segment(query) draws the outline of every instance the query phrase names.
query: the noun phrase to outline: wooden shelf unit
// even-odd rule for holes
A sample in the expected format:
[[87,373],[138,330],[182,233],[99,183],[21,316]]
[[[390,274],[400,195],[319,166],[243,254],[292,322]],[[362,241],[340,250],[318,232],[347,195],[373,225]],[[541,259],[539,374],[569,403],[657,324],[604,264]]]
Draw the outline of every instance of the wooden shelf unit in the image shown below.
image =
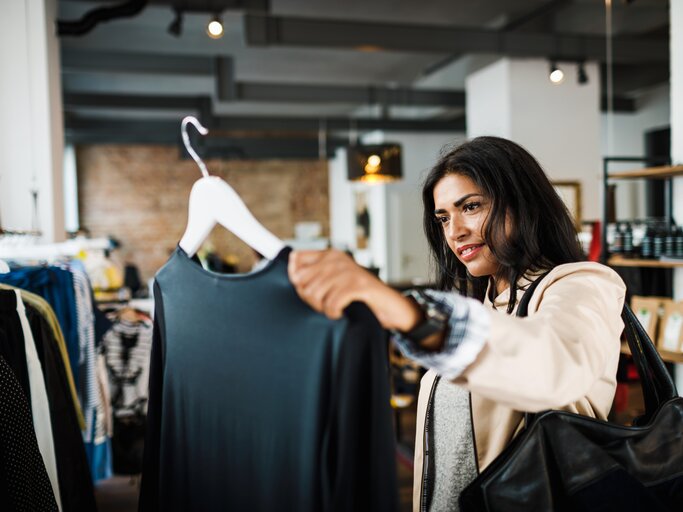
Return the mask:
[[627,258],[620,256],[611,256],[607,262],[609,266],[624,267],[638,267],[661,268],[679,268],[683,267],[683,260],[679,261],[662,261],[650,259],[645,259]]
[[666,179],[678,176],[683,176],[683,165],[678,165],[674,166],[666,166],[656,167],[637,169],[629,171],[616,172],[607,174],[607,179]]
[[[663,361],[671,363],[683,363],[683,353],[672,352],[665,350],[657,348],[657,350],[661,357]],[[631,355],[631,351],[626,343],[622,343],[621,348],[621,353]]]

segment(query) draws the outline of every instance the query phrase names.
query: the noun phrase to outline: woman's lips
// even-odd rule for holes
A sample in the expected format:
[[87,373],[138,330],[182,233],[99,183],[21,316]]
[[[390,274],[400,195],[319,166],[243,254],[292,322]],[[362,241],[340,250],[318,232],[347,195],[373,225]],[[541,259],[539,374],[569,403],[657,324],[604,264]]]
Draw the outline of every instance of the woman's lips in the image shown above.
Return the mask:
[[464,261],[470,261],[475,258],[484,246],[484,243],[479,245],[474,245],[470,246],[463,250],[460,254],[460,259]]

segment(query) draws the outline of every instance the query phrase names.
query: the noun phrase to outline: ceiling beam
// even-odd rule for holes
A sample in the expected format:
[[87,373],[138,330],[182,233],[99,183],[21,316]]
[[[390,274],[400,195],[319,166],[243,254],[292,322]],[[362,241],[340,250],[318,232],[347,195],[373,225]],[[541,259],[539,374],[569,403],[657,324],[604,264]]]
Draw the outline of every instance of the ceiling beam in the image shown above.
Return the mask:
[[[66,93],[63,96],[63,107],[66,112],[77,112],[83,109],[167,110],[183,110],[201,112],[205,115],[211,112],[211,98],[207,96],[166,96]],[[323,86],[293,85],[286,87],[270,85],[264,90],[264,84],[255,84],[253,89],[247,84],[242,100],[259,101],[305,102],[322,101],[326,103],[345,102],[354,103],[352,95],[342,89],[342,94],[337,95],[336,87],[331,87],[332,91],[325,91]],[[438,105],[452,107],[464,106],[465,97],[463,92],[449,92],[443,101],[435,102],[444,91],[410,90],[409,97],[401,97],[399,89],[397,98],[383,98],[391,105]],[[636,112],[636,102],[628,97],[616,95],[614,101],[614,110],[618,112]],[[435,94],[434,98],[423,98],[411,96],[414,92]],[[606,111],[606,100],[603,96],[601,103],[602,110]],[[429,103],[418,103],[420,99],[425,100],[429,99]],[[369,100],[359,103],[370,104]],[[272,96],[267,91],[272,90]],[[413,102],[407,103],[408,98]],[[290,93],[288,87],[293,88]]]
[[[638,66],[619,65],[613,66],[613,81],[614,93],[618,95],[668,83],[670,76],[669,64],[652,64],[644,63]],[[605,65],[600,65],[601,90],[606,91],[606,84],[607,70]]]
[[[255,116],[209,116],[205,113],[201,118],[202,123],[216,133],[223,131],[256,131],[279,135],[289,133],[316,135],[322,130],[327,132],[340,131],[346,132],[351,128],[361,132],[377,130],[404,132],[439,132],[452,133],[465,131],[465,117],[434,120],[388,119],[336,117],[289,117],[279,116],[275,117]],[[140,136],[142,143],[150,138],[156,140],[155,132],[161,133],[161,139],[168,140],[167,133],[173,133],[176,139],[180,131],[180,118],[176,121],[162,121],[158,120],[101,118],[67,115],[65,119],[66,132],[85,134],[89,132],[96,134],[109,134],[113,137],[132,126],[132,133],[123,135],[131,135],[130,141]]]
[[[543,16],[546,16],[555,12],[569,3],[572,0],[550,0],[550,1],[532,10],[513,18],[506,22],[496,30],[510,32],[516,30],[529,23]],[[422,76],[425,77],[435,73],[463,56],[461,53],[452,54],[445,58],[430,65],[424,69]]]
[[[246,14],[244,18],[247,43],[256,46],[287,46],[343,48],[362,50],[375,50],[444,53],[490,53],[518,57],[550,57],[560,60],[605,60],[605,36],[565,34],[513,32],[463,27],[352,21],[251,14]],[[613,38],[613,62],[664,62],[669,60],[669,39],[618,36]]]
[[526,13],[520,15],[512,19],[505,23],[502,29],[508,31],[518,30],[525,25],[537,20],[542,17],[551,15],[563,8],[572,3],[572,0],[550,0],[540,6]]
[[66,112],[87,108],[124,109],[159,110],[200,110],[204,103],[211,100],[208,96],[169,96],[123,95],[83,94],[64,93],[63,98],[63,107]]
[[[212,13],[221,12],[225,10],[242,10],[260,12],[269,12],[270,8],[270,0],[179,0],[148,0],[147,3],[151,5],[165,5],[173,8],[177,7],[184,12],[201,12]],[[84,3],[102,4],[105,3],[111,4],[113,0],[77,0]]]
[[270,101],[304,103],[345,103],[367,105],[432,106],[455,107],[465,107],[465,91],[418,89],[406,87],[312,85],[308,84],[285,84],[242,82],[237,82],[237,97],[244,101]]
[[204,76],[214,75],[215,63],[215,58],[197,55],[180,55],[154,54],[122,52],[101,52],[67,49],[63,49],[61,53],[61,67],[62,73],[79,73],[84,72],[133,73]]
[[[317,159],[322,156],[329,158],[333,156],[337,148],[349,145],[349,139],[344,136],[335,136],[326,131],[323,145],[317,134],[305,134],[297,133],[285,138],[279,137],[273,133],[260,135],[256,134],[228,132],[212,129],[208,136],[202,137],[191,134],[193,146],[203,158],[242,159]],[[153,144],[179,146],[182,155],[185,153],[180,137],[179,122],[173,121],[156,121],[81,119],[67,118],[65,133],[67,142],[73,144]]]
[[231,57],[181,56],[112,52],[102,53],[87,51],[62,51],[62,72],[71,74],[78,73],[108,73],[216,76],[218,99],[224,101],[296,102],[301,103],[345,103],[365,105],[436,106],[465,108],[465,97],[463,91],[444,89],[419,89],[401,86],[393,87],[381,85],[347,85],[343,86],[329,85],[273,83],[265,82],[235,82]]

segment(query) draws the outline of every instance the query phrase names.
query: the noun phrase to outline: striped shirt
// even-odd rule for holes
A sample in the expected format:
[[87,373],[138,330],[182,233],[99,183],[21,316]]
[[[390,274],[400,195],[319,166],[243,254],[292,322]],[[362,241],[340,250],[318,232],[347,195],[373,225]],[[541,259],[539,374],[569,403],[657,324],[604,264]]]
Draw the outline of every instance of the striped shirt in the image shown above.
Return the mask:
[[466,298],[454,292],[448,292],[429,290],[424,290],[421,292],[430,299],[436,307],[447,314],[448,320],[443,347],[440,351],[435,352],[425,351],[397,331],[393,331],[393,340],[405,356],[414,360],[423,366],[434,370],[441,376],[450,380],[459,376],[475,359],[484,346],[490,332],[491,324],[491,310],[475,299]]

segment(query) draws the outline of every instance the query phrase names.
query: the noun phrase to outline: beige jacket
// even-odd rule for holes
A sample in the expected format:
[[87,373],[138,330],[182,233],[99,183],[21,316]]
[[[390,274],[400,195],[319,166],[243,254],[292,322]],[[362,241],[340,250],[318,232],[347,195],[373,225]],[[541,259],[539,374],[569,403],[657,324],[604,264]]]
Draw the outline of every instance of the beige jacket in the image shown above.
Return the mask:
[[[503,450],[522,426],[523,412],[535,412],[551,409],[559,409],[605,420],[611,407],[616,387],[616,375],[623,325],[621,315],[625,294],[625,285],[619,276],[608,267],[590,261],[561,265],[553,269],[536,288],[528,308],[528,318],[518,318],[505,313],[509,297],[509,288],[495,299],[496,310],[492,311],[490,337],[476,359],[454,382],[471,392],[471,409],[477,462],[480,471],[490,464]],[[413,510],[419,510],[423,479],[424,421],[436,374],[430,370],[422,379],[418,401],[414,475]],[[517,301],[536,276],[529,276],[518,283]],[[484,304],[493,307],[488,298]]]

